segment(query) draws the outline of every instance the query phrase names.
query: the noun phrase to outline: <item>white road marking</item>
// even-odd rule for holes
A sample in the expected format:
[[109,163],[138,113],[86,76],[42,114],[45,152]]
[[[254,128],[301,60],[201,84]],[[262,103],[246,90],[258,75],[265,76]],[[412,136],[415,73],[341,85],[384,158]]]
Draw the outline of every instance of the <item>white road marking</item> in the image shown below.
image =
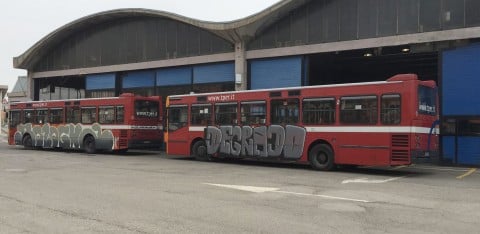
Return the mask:
[[219,184],[205,183],[203,184],[208,185],[220,187],[233,189],[257,193],[261,193],[270,192],[288,194],[300,196],[308,196],[319,197],[327,199],[331,199],[349,201],[366,203],[371,202],[366,200],[349,198],[333,196],[318,194],[297,193],[297,192],[282,191],[281,192],[279,188],[267,187],[257,187],[253,186],[235,185]]
[[373,179],[374,180],[369,180],[368,178],[364,178],[350,179],[344,180],[343,179],[342,184],[351,183],[367,183],[376,184],[389,182],[394,181],[405,177],[407,176],[404,176],[400,177],[394,177],[387,179],[382,180],[378,179],[377,180]]

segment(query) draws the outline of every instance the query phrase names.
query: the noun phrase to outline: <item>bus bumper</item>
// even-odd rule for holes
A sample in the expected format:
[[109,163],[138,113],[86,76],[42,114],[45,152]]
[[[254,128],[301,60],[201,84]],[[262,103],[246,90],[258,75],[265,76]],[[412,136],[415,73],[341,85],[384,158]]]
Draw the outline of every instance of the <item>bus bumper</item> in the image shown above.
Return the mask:
[[163,141],[161,140],[130,140],[128,144],[128,148],[131,149],[147,149],[145,148],[152,149],[159,149],[163,147]]

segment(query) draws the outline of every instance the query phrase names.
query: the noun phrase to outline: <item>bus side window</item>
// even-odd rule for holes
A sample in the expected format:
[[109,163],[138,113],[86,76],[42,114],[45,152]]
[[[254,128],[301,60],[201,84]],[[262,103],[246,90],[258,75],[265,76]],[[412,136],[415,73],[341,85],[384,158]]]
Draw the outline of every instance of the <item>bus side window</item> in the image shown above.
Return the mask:
[[71,123],[75,124],[80,123],[81,117],[80,109],[77,107],[68,107],[67,110],[66,117],[66,121],[67,123]]
[[168,131],[174,131],[186,126],[187,126],[188,122],[188,111],[187,106],[178,106],[174,107],[169,107],[168,110]]
[[114,106],[100,106],[99,109],[99,123],[102,124],[113,124],[115,120]]
[[18,110],[13,111],[11,110],[9,114],[9,121],[10,127],[14,128],[18,127],[16,126],[21,123],[21,111],[16,111]]
[[23,123],[32,123],[34,118],[34,110],[24,110],[24,116],[23,114],[24,120],[23,118]]
[[245,102],[241,103],[241,124],[246,125],[256,125],[265,124],[266,120],[266,105],[265,101],[258,101],[254,102]]
[[122,106],[117,106],[116,109],[116,113],[115,117],[117,125],[118,124],[123,124],[124,122],[124,107]]
[[38,109],[40,110],[36,110],[35,123],[39,124],[43,124],[48,123],[48,110],[46,109]]
[[86,124],[90,124],[96,122],[96,108],[94,107],[83,107],[85,108],[81,108],[81,123]]
[[382,95],[381,111],[381,118],[382,124],[399,124],[401,120],[401,98],[399,94],[390,94],[386,95]]
[[335,121],[335,113],[336,107],[334,98],[317,98],[313,99],[305,99],[303,102],[303,123],[306,124],[320,124],[318,125],[333,124]]
[[215,106],[215,123],[218,125],[233,125],[237,124],[237,103],[217,103]]
[[342,123],[353,124],[376,124],[378,116],[377,100],[377,96],[354,96],[350,97],[342,97],[341,102],[340,119]]
[[211,105],[209,104],[199,104],[195,105],[194,103],[191,108],[191,117],[190,121],[191,125],[196,125],[205,126],[211,124]]
[[297,99],[283,99],[281,100],[273,100],[270,102],[271,108],[271,123],[274,124],[294,124],[298,123],[299,117],[299,100]]
[[58,124],[63,123],[63,109],[50,109],[49,122],[52,124]]

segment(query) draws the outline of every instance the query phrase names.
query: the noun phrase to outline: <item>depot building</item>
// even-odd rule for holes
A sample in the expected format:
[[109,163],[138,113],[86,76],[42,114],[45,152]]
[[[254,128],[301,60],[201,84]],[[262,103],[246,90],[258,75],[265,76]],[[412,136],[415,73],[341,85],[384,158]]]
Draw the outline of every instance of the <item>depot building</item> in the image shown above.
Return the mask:
[[465,0],[283,0],[263,11],[245,18],[228,22],[205,22],[158,10],[144,9],[118,9],[90,15],[68,23],[47,35],[18,57],[13,58],[14,67],[28,71],[29,97],[33,100],[44,100],[117,96],[124,92],[131,92],[141,95],[157,95],[164,96],[177,94],[303,86],[384,80],[398,73],[415,73],[423,80],[435,80],[439,85],[442,130],[441,145],[442,160],[456,164],[480,165],[480,99],[477,91],[480,84],[480,40],[480,1]]

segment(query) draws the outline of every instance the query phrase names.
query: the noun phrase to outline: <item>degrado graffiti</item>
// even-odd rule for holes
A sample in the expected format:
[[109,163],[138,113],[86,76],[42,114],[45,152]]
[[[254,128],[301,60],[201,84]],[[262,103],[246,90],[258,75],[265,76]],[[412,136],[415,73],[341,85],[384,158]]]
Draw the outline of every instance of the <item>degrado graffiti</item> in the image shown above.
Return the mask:
[[112,132],[109,130],[102,130],[101,125],[96,123],[92,125],[87,126],[79,124],[71,124],[55,126],[51,126],[49,123],[42,126],[34,126],[30,123],[26,124],[21,124],[17,126],[17,130],[14,136],[15,144],[22,145],[25,134],[30,134],[32,141],[32,146],[36,146],[40,147],[49,148],[81,149],[83,145],[83,139],[88,134],[92,135],[95,139],[96,149],[113,150],[114,144],[114,138]]
[[212,154],[219,153],[227,155],[236,156],[275,157],[282,157],[290,159],[298,159],[302,156],[305,141],[306,129],[296,126],[288,125],[284,127],[279,125],[272,125],[268,127],[264,126],[259,127],[241,126],[220,126],[219,128],[214,126],[208,126],[205,131],[205,137],[208,154]]

